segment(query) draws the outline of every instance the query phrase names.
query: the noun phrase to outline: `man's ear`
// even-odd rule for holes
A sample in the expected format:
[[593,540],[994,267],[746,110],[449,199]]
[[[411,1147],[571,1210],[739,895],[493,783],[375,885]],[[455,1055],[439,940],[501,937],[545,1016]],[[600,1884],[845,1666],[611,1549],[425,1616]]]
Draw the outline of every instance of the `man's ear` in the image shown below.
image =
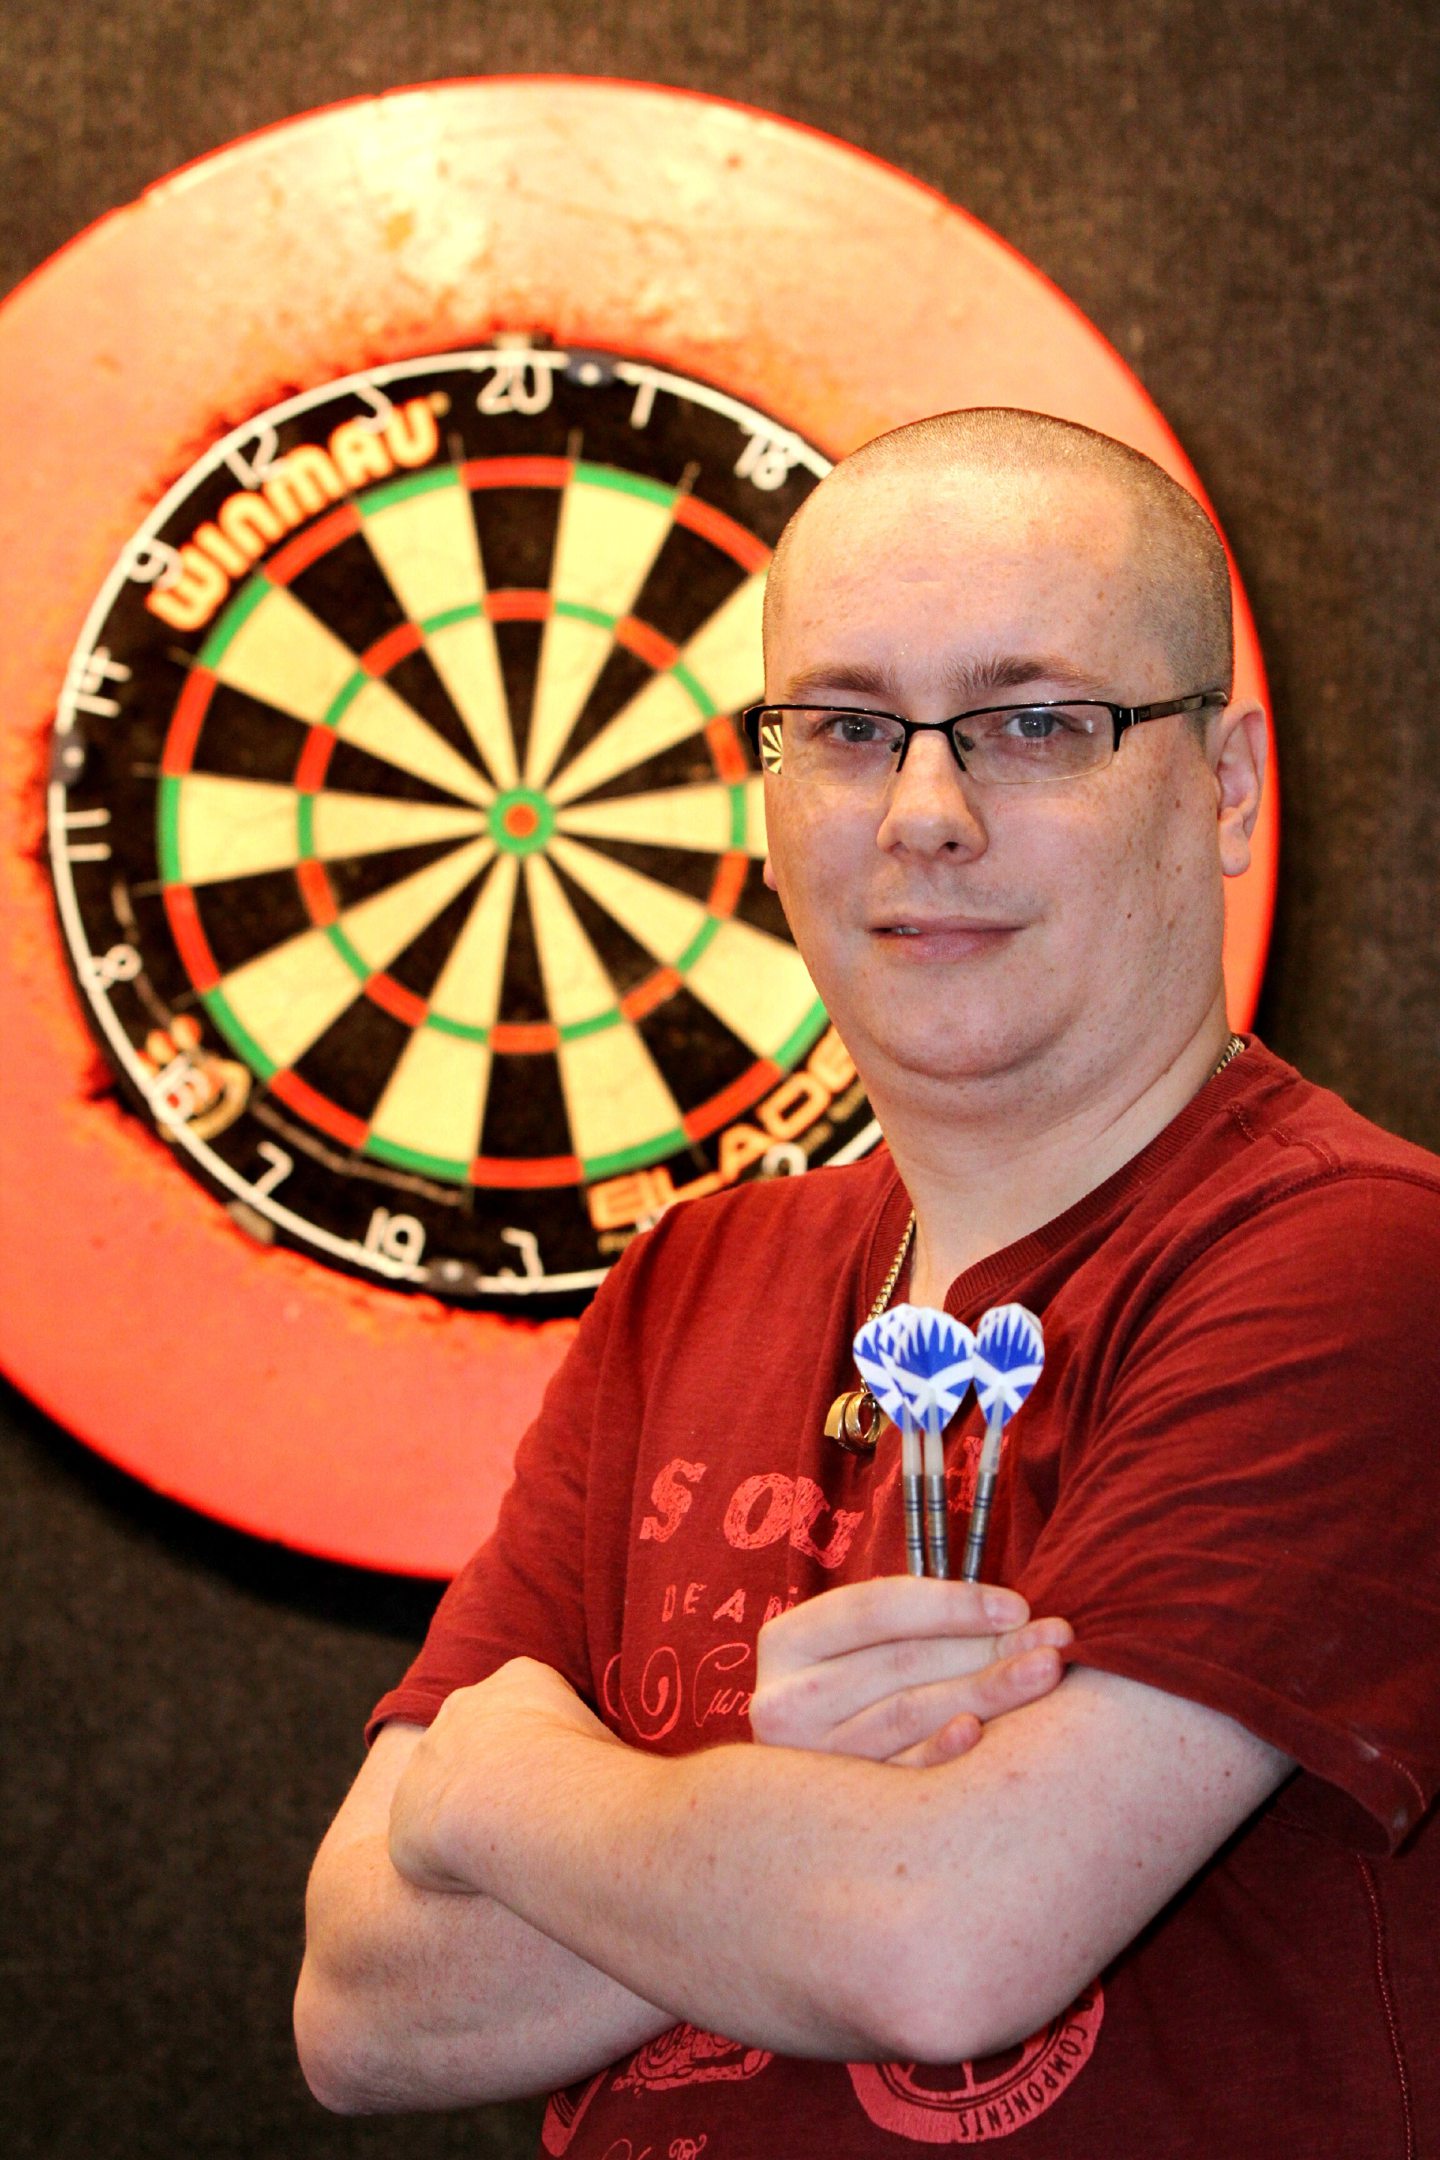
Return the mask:
[[1257,703],[1233,703],[1212,722],[1206,751],[1216,782],[1218,843],[1221,866],[1225,876],[1239,876],[1250,866],[1252,836],[1259,811],[1267,761],[1268,743],[1265,712]]
[[771,859],[767,853],[764,860],[763,871],[763,881],[769,889],[778,893],[778,886]]

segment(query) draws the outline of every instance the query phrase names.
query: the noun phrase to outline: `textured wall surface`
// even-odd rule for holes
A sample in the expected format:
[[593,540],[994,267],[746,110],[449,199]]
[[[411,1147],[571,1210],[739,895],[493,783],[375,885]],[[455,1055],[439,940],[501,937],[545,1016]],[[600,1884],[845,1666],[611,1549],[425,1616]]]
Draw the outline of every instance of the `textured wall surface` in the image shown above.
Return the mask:
[[[1285,786],[1279,912],[1260,1028],[1275,1048],[1387,1126],[1440,1146],[1440,730],[1436,724],[1438,432],[1433,425],[1440,27],[1424,0],[1286,0],[1259,9],[1230,0],[773,0],[770,5],[446,0],[404,11],[363,0],[172,1],[129,10],[80,0],[65,10],[3,11],[0,281],[6,288],[90,220],[179,164],[246,130],[345,96],[464,73],[547,71],[631,76],[734,96],[837,133],[931,182],[1011,241],[1079,303],[1137,370],[1200,469],[1240,560],[1270,669]],[[8,2152],[54,2160],[213,2154],[508,2154],[530,2148],[535,2113],[521,2108],[406,2122],[332,2122],[307,2099],[289,2055],[288,2018],[306,1860],[358,1759],[359,1721],[422,1631],[431,1593],[274,1553],[192,1518],[104,1469],[14,1395],[0,1395],[0,1568],[8,1633],[0,1821],[8,1861],[0,1928],[0,2072]]]

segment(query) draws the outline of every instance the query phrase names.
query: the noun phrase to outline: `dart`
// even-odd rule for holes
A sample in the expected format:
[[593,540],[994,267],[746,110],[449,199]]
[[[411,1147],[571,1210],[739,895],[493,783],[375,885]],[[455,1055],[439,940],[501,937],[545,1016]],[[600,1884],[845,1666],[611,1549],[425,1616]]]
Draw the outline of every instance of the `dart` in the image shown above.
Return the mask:
[[1022,1305],[1009,1304],[991,1308],[982,1316],[974,1337],[973,1370],[977,1396],[987,1422],[962,1565],[962,1580],[978,1580],[1006,1426],[1030,1394],[1044,1367],[1044,1339],[1040,1321]]
[[887,1417],[900,1429],[902,1445],[902,1484],[907,1568],[912,1575],[923,1576],[926,1571],[922,1519],[920,1434],[901,1375],[896,1343],[912,1308],[900,1306],[870,1318],[855,1337],[854,1352],[858,1371]]
[[968,1329],[945,1313],[926,1307],[900,1305],[866,1322],[855,1339],[856,1366],[887,1416],[900,1428],[902,1443],[902,1476],[907,1564],[911,1574],[945,1577],[949,1572],[943,1448],[943,1430],[960,1406],[971,1382],[975,1340]]
[[925,1306],[895,1307],[891,1354],[912,1418],[923,1436],[924,1547],[928,1573],[941,1579],[949,1575],[948,1514],[946,1503],[943,1434],[969,1389],[973,1375],[975,1340],[969,1329],[946,1313]]

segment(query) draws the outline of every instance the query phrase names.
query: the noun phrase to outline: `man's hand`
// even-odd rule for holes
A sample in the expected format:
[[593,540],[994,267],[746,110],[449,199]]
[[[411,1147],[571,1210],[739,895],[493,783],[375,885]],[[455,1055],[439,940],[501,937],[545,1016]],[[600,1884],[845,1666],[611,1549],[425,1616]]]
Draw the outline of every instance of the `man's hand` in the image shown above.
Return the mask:
[[916,1767],[931,1767],[965,1754],[979,1739],[985,1722],[1050,1693],[1063,1674],[1059,1651],[1072,1639],[1073,1629],[1060,1617],[1028,1622],[1028,1606],[1017,1592],[990,1586],[905,1577],[883,1577],[826,1591],[770,1621],[760,1632],[757,1648],[757,1684],[750,1710],[752,1733],[759,1742]]
[[484,1681],[452,1692],[418,1743],[394,1792],[390,1814],[389,1851],[397,1872],[418,1889],[465,1894],[478,1889],[457,1832],[483,1818],[485,1795],[503,1778],[506,1762],[518,1747],[526,1765],[550,1740],[577,1736],[619,1746],[613,1734],[590,1712],[566,1681],[548,1665],[526,1657],[512,1659]]

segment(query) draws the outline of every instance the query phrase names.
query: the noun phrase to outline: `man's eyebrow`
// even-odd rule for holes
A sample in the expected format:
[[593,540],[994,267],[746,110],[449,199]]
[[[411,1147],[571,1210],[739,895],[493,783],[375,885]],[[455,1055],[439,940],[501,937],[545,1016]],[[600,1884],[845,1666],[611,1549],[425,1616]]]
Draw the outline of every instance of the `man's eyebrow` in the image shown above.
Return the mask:
[[900,694],[895,678],[885,668],[838,662],[811,668],[791,679],[786,692],[788,701],[807,702],[826,692],[844,692],[894,701]]
[[[1012,654],[952,662],[940,670],[940,679],[959,711],[997,693],[1037,684],[1049,684],[1063,689],[1097,691],[1097,679],[1058,655]],[[827,693],[845,693],[877,698],[894,707],[902,694],[896,677],[887,668],[866,663],[838,662],[812,667],[791,680],[785,695],[790,702],[811,702]]]
[[944,679],[951,694],[961,703],[972,703],[998,692],[1025,688],[1033,684],[1051,684],[1063,689],[1095,691],[1097,678],[1061,656],[1015,654],[962,662],[945,669]]

